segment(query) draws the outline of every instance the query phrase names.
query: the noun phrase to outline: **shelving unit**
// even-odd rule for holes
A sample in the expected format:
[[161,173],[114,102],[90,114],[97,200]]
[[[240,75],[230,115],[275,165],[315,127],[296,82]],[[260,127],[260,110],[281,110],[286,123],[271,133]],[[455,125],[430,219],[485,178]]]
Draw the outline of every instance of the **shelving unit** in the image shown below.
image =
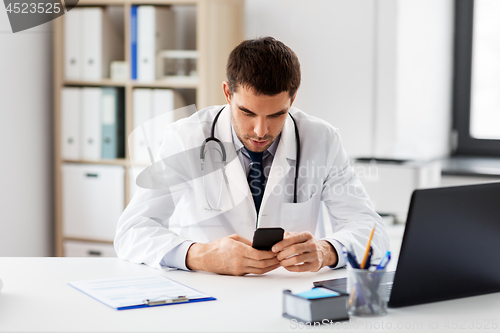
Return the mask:
[[124,207],[129,203],[131,165],[128,146],[126,146],[125,158],[117,159],[104,159],[95,161],[77,160],[66,160],[61,157],[61,92],[64,87],[116,87],[124,89],[125,103],[125,140],[127,145],[127,137],[133,130],[133,89],[138,88],[174,89],[184,92],[188,91],[187,104],[195,103],[198,110],[211,105],[225,103],[222,91],[222,83],[225,79],[225,69],[227,58],[230,52],[237,44],[243,40],[243,0],[133,0],[80,0],[77,7],[92,6],[122,6],[124,14],[123,21],[124,53],[123,58],[130,68],[131,57],[130,14],[132,5],[194,6],[196,11],[196,48],[198,52],[197,67],[198,78],[196,83],[183,80],[173,81],[138,82],[130,79],[121,81],[114,81],[109,78],[95,81],[71,80],[66,80],[64,74],[64,20],[66,15],[54,21],[54,115],[55,173],[55,247],[57,256],[64,256],[64,241],[86,242],[101,245],[112,244],[112,239],[91,239],[84,237],[78,237],[63,235],[63,191],[62,166],[66,164],[83,164],[121,166],[125,169],[124,188]]

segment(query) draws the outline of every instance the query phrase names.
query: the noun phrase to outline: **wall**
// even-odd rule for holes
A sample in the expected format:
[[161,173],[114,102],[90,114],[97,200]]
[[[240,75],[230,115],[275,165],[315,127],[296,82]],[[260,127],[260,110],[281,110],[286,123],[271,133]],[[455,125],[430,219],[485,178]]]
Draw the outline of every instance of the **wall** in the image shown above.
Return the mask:
[[375,141],[374,155],[378,157],[418,159],[423,160],[446,156],[449,152],[449,135],[451,127],[451,104],[454,6],[451,0],[384,0],[378,2],[378,9],[376,54],[377,64],[376,68]]
[[341,130],[345,149],[350,156],[371,156],[395,158],[429,159],[447,155],[449,150],[448,137],[451,126],[451,103],[453,19],[453,0],[351,0],[310,1],[302,0],[246,0],[246,38],[271,35],[289,45],[298,55],[302,65],[303,80],[296,102],[296,106],[313,115],[323,118]]
[[270,35],[280,40],[292,48],[298,56],[301,63],[302,82],[294,105],[306,112],[324,119],[340,129],[346,151],[351,155],[370,155],[372,150],[374,95],[374,37],[375,1],[357,0],[317,0],[313,1],[299,0],[245,0],[245,29],[246,39]]
[[[313,2],[304,0],[245,0],[245,29],[247,38],[271,35],[281,40],[294,49],[301,60],[303,79],[295,105],[307,112],[325,119],[340,129],[347,152],[352,156],[377,154],[381,155],[402,156],[409,151],[419,157],[437,156],[447,152],[451,82],[452,0],[383,0],[317,0]],[[52,102],[51,23],[12,35],[4,7],[0,5],[0,90],[2,129],[0,135],[1,159],[0,170],[1,178],[0,199],[2,216],[0,220],[0,256],[43,256],[52,254],[52,116]]]
[[53,180],[52,175],[52,64],[52,36],[50,23],[21,32],[13,34],[3,5],[0,5],[0,112],[1,116],[0,147],[1,160],[0,167],[0,205],[1,209],[0,226],[0,256],[52,256],[52,236],[53,232],[52,213]]

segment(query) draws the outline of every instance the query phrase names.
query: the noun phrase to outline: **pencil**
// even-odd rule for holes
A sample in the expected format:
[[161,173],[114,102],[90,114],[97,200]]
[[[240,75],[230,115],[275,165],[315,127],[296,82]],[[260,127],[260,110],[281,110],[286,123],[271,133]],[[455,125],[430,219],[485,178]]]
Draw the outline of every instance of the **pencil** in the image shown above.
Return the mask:
[[[366,269],[367,261],[369,253],[370,247],[371,247],[371,243],[374,233],[376,225],[374,223],[374,225],[370,234],[366,248],[362,263],[361,262],[361,267],[362,269]],[[369,263],[368,264],[369,266]]]

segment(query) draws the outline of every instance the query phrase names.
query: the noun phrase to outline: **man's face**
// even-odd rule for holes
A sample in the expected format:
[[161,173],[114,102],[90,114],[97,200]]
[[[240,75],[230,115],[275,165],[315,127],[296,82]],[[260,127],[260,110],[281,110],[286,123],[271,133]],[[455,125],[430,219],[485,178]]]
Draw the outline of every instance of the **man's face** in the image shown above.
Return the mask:
[[231,96],[227,82],[223,82],[223,87],[227,102],[231,105],[233,127],[239,139],[248,150],[255,152],[262,152],[269,148],[276,138],[281,132],[287,117],[288,111],[292,104],[295,97],[291,99],[288,92],[283,92],[275,96],[257,95],[252,88],[238,87]]

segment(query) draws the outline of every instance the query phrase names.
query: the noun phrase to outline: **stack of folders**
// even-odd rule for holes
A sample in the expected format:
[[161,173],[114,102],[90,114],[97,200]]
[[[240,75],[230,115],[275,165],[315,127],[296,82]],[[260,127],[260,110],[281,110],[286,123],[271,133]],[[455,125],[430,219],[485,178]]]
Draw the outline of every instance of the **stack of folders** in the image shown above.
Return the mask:
[[133,125],[134,129],[128,140],[133,162],[140,164],[149,164],[152,162],[149,154],[148,147],[150,148],[153,155],[157,154],[163,141],[166,126],[175,121],[190,115],[178,109],[184,107],[185,103],[182,97],[178,92],[168,89],[151,89],[142,88],[133,90]]
[[175,49],[175,13],[171,7],[163,6],[151,6],[147,5],[143,6],[131,5],[131,75],[132,79],[140,81],[154,81],[156,78],[156,55],[159,50]]
[[103,87],[105,88],[89,87],[80,88],[76,87],[66,87],[62,89],[61,112],[61,155],[64,160],[92,160],[121,158],[125,157],[125,149],[124,102],[124,92],[122,88]]
[[74,8],[64,16],[64,71],[66,80],[78,80],[97,81],[109,76],[111,61],[123,60],[124,54],[124,44],[123,31],[120,31],[118,27],[120,23],[113,20],[114,17],[119,16],[114,14],[118,6],[111,6],[107,7],[96,7]]

